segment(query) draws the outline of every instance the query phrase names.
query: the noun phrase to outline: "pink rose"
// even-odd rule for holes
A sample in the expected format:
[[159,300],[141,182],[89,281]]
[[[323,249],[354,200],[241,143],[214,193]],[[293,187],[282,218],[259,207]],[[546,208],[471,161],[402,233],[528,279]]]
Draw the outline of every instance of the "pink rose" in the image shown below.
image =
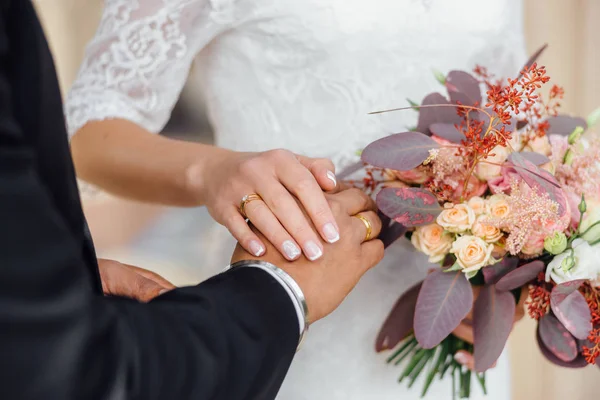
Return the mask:
[[564,193],[566,197],[569,210],[570,222],[570,226],[575,229],[579,223],[580,213],[578,207],[581,201],[581,195],[578,195],[568,190],[565,190]]
[[531,256],[538,256],[543,252],[544,248],[544,240],[546,235],[539,231],[535,231],[534,233],[529,236],[523,247],[521,251],[524,255]]
[[514,168],[509,166],[503,166],[501,171],[501,175],[492,179],[488,180],[488,184],[490,189],[493,194],[510,194],[511,184],[514,180],[518,181],[522,180]]
[[395,176],[400,180],[410,184],[422,184],[428,180],[429,176],[426,168],[421,166],[414,169],[405,171],[394,171]]
[[[486,182],[480,180],[475,176],[471,174],[467,188],[466,198],[470,198],[476,196],[482,196],[486,191],[488,186]],[[451,201],[456,203],[460,202],[463,194],[464,185],[464,181],[462,179],[462,174],[457,174],[450,179],[452,180],[456,180],[457,184],[453,191]]]
[[549,140],[551,147],[552,151],[551,152],[553,160],[562,160],[569,146],[568,141],[568,137],[560,135],[554,134],[549,136]]
[[435,135],[432,135],[431,138],[432,139],[442,146],[456,146],[456,144]]

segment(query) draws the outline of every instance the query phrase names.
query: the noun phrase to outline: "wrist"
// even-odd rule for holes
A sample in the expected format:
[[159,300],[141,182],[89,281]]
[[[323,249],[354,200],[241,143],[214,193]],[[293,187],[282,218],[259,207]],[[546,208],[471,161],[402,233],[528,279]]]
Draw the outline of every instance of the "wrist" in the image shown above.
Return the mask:
[[210,188],[210,174],[213,174],[220,169],[219,165],[226,159],[229,153],[233,151],[207,145],[201,145],[196,150],[194,155],[186,166],[183,172],[182,185],[187,196],[195,206],[201,206],[206,204],[207,199]]

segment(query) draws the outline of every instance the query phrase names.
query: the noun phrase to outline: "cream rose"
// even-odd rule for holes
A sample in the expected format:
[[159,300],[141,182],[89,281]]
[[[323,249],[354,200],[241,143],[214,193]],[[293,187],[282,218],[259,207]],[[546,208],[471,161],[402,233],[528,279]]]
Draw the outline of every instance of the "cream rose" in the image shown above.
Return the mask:
[[485,215],[481,215],[476,218],[476,220],[471,230],[474,235],[482,239],[488,243],[495,243],[503,237],[503,234],[499,228],[488,223],[485,223],[485,220],[489,218]]
[[417,227],[413,233],[411,240],[414,247],[418,250],[429,256],[429,262],[436,263],[443,260],[451,248],[453,240],[453,235],[446,231],[439,224],[434,223],[425,226]]
[[472,226],[475,221],[475,212],[466,204],[460,204],[454,205],[451,203],[446,203],[445,208],[437,217],[437,223],[448,231],[455,233],[461,233],[471,229]]
[[456,256],[457,262],[462,269],[464,273],[475,272],[487,265],[492,261],[492,252],[495,247],[491,244],[486,242],[482,239],[478,237],[470,235],[466,235],[457,238],[452,245],[450,252]]
[[501,194],[496,194],[491,196],[487,200],[487,211],[490,217],[498,219],[506,218],[510,213],[510,206],[508,202],[508,196]]
[[504,146],[497,146],[491,151],[491,155],[480,161],[476,166],[475,173],[478,178],[485,181],[497,177],[501,175],[502,165],[506,160],[510,154],[510,150]]
[[470,208],[474,211],[475,215],[480,215],[485,213],[486,211],[486,202],[484,198],[477,196],[473,196],[475,197],[470,198],[467,203]]
[[528,141],[523,150],[528,151],[534,152],[548,156],[551,154],[552,148],[549,141],[548,136],[545,135],[541,137],[537,136],[534,138]]

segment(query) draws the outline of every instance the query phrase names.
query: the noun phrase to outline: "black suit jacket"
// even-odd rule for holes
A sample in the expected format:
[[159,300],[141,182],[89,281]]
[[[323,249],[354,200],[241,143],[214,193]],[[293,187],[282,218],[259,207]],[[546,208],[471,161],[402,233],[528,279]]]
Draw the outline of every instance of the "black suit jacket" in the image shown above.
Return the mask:
[[270,275],[261,270],[248,268],[222,274],[198,286],[175,290],[147,304],[102,296],[95,257],[86,235],[62,113],[62,106],[51,55],[30,0],[0,0],[0,399],[11,399],[148,399],[274,399],[289,366],[298,340],[298,323],[294,308],[286,292]]

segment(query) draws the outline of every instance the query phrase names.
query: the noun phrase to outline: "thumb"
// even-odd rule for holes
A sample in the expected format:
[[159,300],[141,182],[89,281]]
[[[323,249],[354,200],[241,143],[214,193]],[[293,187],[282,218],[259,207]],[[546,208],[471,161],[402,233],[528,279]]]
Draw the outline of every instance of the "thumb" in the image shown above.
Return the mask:
[[335,174],[335,167],[331,160],[323,158],[312,158],[299,155],[295,155],[303,166],[309,170],[324,191],[333,191],[339,186]]

